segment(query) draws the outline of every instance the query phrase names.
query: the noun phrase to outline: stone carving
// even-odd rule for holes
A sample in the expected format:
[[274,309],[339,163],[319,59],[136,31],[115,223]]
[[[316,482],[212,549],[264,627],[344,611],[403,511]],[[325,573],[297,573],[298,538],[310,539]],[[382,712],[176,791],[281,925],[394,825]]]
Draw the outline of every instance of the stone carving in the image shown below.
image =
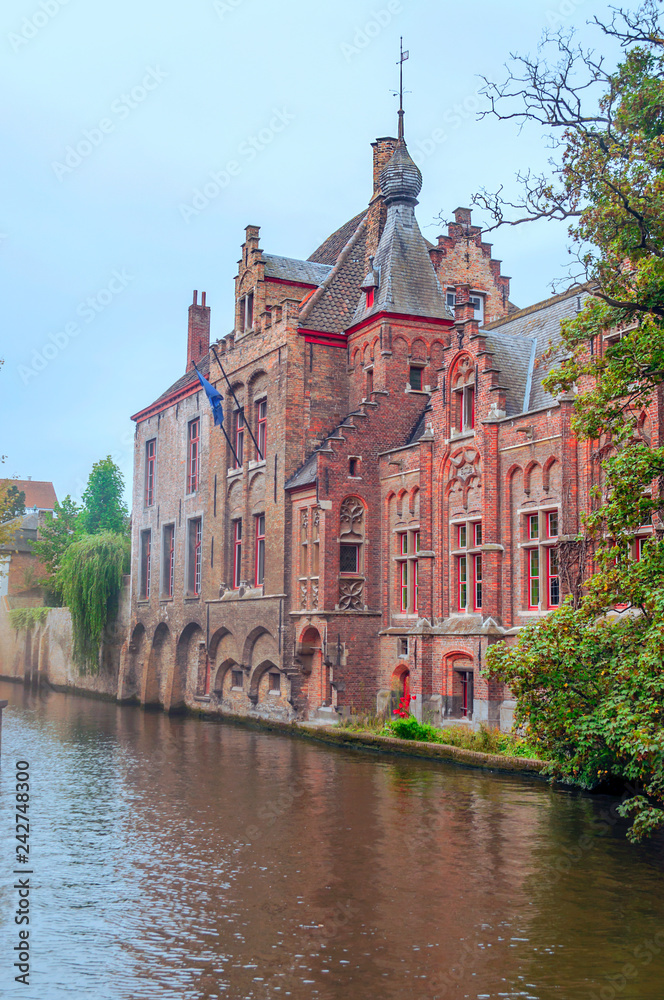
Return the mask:
[[312,580],[311,585],[311,605],[313,609],[317,610],[318,608],[319,584],[318,580]]
[[340,514],[341,530],[341,534],[350,533],[361,533],[361,527],[364,514],[364,508],[360,501],[353,497],[349,497],[344,500],[341,506]]
[[344,580],[340,581],[339,598],[339,606],[340,610],[355,610],[360,611],[364,609],[363,598],[363,592],[364,582],[359,580]]
[[300,582],[300,605],[302,608],[306,607],[307,601],[307,582]]

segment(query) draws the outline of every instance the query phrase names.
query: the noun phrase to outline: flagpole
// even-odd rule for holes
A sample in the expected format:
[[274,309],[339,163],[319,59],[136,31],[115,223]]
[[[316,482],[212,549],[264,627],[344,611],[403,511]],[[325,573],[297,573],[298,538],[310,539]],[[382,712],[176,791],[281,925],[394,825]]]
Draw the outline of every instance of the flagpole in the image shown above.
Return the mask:
[[247,419],[244,407],[239,403],[234,390],[222,365],[214,345],[214,343],[211,348],[215,356],[221,372],[224,377],[238,409],[242,412],[244,420],[244,424],[247,428],[251,438],[256,448],[256,451],[262,461],[265,457],[262,452],[255,437]]
[[[222,421],[219,425],[225,437],[236,463],[236,467],[240,467],[241,464],[237,455]],[[199,373],[196,363],[192,360],[193,368]]]

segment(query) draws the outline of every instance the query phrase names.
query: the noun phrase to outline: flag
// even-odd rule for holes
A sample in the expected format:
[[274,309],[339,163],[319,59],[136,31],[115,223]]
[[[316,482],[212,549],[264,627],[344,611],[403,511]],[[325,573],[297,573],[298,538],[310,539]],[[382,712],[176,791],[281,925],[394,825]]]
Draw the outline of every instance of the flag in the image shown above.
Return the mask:
[[223,424],[223,407],[222,402],[223,398],[220,393],[200,372],[196,366],[195,370],[202,387],[205,391],[213,411],[214,419],[214,423],[220,426]]
[[402,52],[401,58],[401,62],[405,61],[409,59],[409,50],[406,50]]

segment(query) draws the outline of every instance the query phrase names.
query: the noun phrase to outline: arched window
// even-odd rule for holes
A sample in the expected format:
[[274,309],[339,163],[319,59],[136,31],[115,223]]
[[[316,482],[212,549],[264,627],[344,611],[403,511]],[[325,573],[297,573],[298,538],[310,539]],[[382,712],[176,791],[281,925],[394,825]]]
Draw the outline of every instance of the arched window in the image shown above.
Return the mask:
[[339,556],[339,610],[365,610],[364,585],[364,547],[365,525],[365,506],[359,498],[352,496],[343,500],[340,510]]
[[450,386],[451,424],[453,433],[461,433],[473,429],[475,425],[475,367],[470,358],[466,356],[458,361],[453,370]]

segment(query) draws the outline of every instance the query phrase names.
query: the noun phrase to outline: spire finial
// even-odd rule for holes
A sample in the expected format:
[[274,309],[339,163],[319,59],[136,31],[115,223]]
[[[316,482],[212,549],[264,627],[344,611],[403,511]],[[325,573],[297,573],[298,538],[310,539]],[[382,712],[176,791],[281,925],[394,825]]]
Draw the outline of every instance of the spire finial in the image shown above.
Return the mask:
[[403,89],[403,64],[409,57],[409,50],[403,50],[403,38],[400,36],[400,58],[399,62],[400,70],[400,83],[399,94],[400,102],[398,114],[398,140],[404,140],[404,128]]

